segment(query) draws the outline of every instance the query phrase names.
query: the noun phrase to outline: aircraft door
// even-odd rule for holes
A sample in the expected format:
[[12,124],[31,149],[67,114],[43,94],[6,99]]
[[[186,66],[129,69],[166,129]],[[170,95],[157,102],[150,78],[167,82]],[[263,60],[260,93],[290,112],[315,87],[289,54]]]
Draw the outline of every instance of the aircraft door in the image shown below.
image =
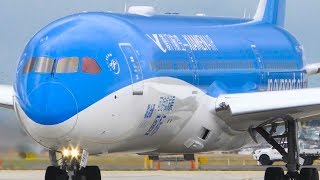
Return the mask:
[[255,44],[251,44],[251,48],[254,54],[256,61],[257,64],[260,70],[260,81],[259,90],[262,91],[266,91],[266,87],[265,86],[267,77],[266,76],[265,68],[262,56],[261,55],[258,50],[256,45]]
[[130,43],[119,43],[119,46],[127,62],[130,72],[132,82],[133,94],[134,95],[143,95],[143,90],[144,86],[143,82],[141,82],[143,79],[143,75],[141,67],[140,61],[136,53],[136,52]]

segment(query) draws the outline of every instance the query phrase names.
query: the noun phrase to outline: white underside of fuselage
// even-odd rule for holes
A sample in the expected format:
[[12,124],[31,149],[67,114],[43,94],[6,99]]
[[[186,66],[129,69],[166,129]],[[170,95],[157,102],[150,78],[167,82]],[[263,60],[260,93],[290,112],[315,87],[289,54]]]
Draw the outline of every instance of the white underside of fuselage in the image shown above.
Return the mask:
[[[22,125],[29,135],[33,137],[37,142],[46,147],[51,149],[58,150],[71,146],[87,150],[91,154],[110,153],[117,152],[154,153],[190,153],[225,150],[230,150],[239,148],[252,141],[249,135],[246,131],[234,131],[215,115],[214,109],[215,105],[215,98],[208,96],[198,88],[190,84],[175,78],[162,77],[160,78],[154,78],[142,81],[138,85],[143,88],[143,95],[133,95],[133,86],[129,86],[119,90],[107,96],[63,123],[49,126],[37,124],[26,115],[17,102],[15,104],[15,109]],[[211,131],[206,140],[201,139],[203,127]]]

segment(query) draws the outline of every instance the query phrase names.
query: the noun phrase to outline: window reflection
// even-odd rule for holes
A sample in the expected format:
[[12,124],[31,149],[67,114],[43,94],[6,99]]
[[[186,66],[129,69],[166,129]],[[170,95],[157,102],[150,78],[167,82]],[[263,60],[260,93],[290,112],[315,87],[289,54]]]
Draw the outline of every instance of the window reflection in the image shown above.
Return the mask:
[[51,73],[53,68],[54,62],[54,60],[46,57],[39,57],[41,58],[37,58],[37,60],[34,70],[34,72],[39,73]]
[[25,66],[23,70],[23,74],[25,74],[30,73],[33,69],[35,62],[35,58],[30,58],[26,65]]
[[97,63],[96,60],[93,59],[88,57],[84,57],[82,60],[82,72],[92,74],[99,74],[101,72],[101,68],[100,67]]
[[[33,71],[36,73],[55,73],[59,74],[64,73],[75,73],[79,71],[79,67],[80,59],[77,57],[68,57],[57,60],[51,59],[53,58],[42,57],[36,58],[34,57],[29,59],[29,60],[25,65],[23,69],[23,74],[25,74],[29,73]],[[83,57],[85,58],[82,58],[82,65],[81,70],[83,73],[94,74],[99,74],[102,70],[95,59],[87,57]]]
[[78,71],[79,62],[79,58],[77,57],[71,57],[69,58],[65,58],[59,59],[57,65],[56,69],[56,73],[74,73]]

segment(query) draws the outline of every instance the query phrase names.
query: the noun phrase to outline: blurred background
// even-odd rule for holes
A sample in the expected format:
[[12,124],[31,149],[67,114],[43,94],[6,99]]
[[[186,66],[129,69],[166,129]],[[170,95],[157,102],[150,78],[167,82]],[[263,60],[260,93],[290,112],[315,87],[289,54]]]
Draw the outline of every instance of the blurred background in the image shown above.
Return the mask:
[[[57,0],[53,1],[33,0],[0,0],[0,6],[1,10],[0,15],[0,84],[13,84],[15,77],[15,68],[20,55],[25,45],[32,36],[44,26],[53,21],[64,16],[80,12],[87,11],[124,12],[126,8],[135,5],[145,5],[154,6],[158,14],[173,13],[177,13],[180,15],[187,15],[204,14],[210,16],[253,17],[258,3],[258,0],[178,0],[85,0]],[[47,166],[47,159],[46,151],[31,140],[22,130],[13,111],[0,109],[0,167],[7,169],[24,168],[43,168]],[[320,42],[320,36],[319,34],[320,26],[318,10],[320,9],[320,1],[310,0],[287,0],[287,8],[286,29],[295,34],[304,47],[307,61],[309,63],[320,62],[320,54],[318,42]],[[257,147],[250,147],[232,153],[241,153],[243,160],[237,156],[229,155],[219,151],[218,155],[213,154],[205,155],[211,163],[216,162],[229,165],[233,163],[238,164],[248,164],[255,165],[256,163],[249,154]],[[127,167],[119,164],[124,161],[130,165],[141,168],[150,167],[150,161],[144,157],[135,155],[114,155],[113,158],[106,160],[93,159],[104,165],[113,163],[115,168]],[[315,148],[319,148],[319,140],[320,124],[317,120],[303,126],[307,129],[302,131],[302,138]],[[319,77],[316,76],[309,79],[309,86],[314,87],[320,86]],[[202,162],[207,162],[207,158],[202,158]],[[188,162],[184,166],[190,168]],[[176,164],[170,162],[170,167]],[[174,162],[178,163],[178,156]],[[33,163],[33,167],[28,165]]]

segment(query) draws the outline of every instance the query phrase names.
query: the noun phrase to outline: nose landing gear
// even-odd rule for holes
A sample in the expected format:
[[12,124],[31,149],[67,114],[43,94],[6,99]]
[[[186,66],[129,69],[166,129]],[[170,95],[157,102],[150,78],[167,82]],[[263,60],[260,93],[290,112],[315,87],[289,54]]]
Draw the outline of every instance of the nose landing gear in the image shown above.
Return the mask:
[[[319,180],[319,176],[318,172],[316,168],[302,168],[299,174],[300,165],[299,161],[300,159],[298,143],[297,132],[297,121],[293,118],[289,116],[282,119],[285,121],[286,130],[283,135],[273,136],[276,131],[277,125],[271,127],[270,133],[266,131],[263,127],[258,127],[254,129],[271,145],[283,156],[283,161],[286,162],[287,173],[285,176],[283,169],[280,167],[270,167],[266,169],[264,180]],[[275,139],[278,138],[287,138],[288,144],[288,153]]]
[[[51,164],[52,165],[47,168],[45,176],[45,180],[97,180],[101,180],[101,175],[100,170],[98,166],[86,166],[88,158],[88,154],[84,149],[81,156],[76,152],[77,151],[71,150],[74,152],[68,154],[67,150],[62,153],[62,158],[59,160],[57,160],[56,152],[54,151],[50,151],[49,154]],[[60,161],[60,166],[59,164]]]

